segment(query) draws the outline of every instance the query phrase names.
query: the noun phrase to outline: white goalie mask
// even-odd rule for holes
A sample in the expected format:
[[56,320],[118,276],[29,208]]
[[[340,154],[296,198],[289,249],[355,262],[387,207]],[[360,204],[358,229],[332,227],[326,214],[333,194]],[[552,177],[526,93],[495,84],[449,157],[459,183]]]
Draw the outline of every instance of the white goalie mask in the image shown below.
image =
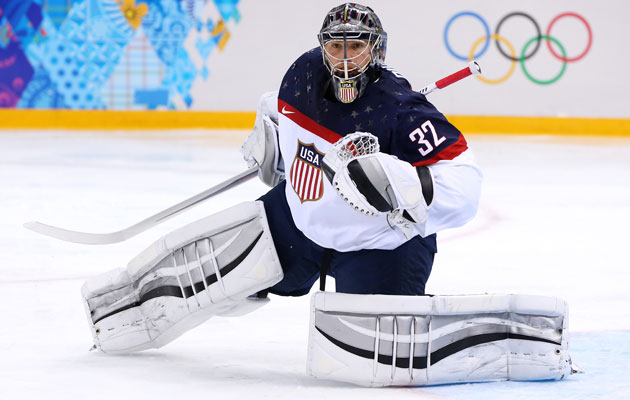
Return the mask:
[[324,63],[330,72],[336,98],[343,103],[350,103],[362,94],[369,80],[365,74],[370,66],[383,63],[385,58],[387,35],[383,30],[380,21],[372,9],[353,3],[346,3],[331,10],[327,15],[318,36]]

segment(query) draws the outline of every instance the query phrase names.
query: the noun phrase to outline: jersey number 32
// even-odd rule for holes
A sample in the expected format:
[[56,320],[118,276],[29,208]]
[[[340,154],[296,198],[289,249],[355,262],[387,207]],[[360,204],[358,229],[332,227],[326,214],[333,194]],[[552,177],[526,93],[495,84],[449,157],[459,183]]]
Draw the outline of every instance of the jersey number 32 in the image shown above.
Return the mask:
[[[430,153],[433,149],[437,147],[447,139],[443,137],[438,138],[436,131],[433,125],[430,120],[426,120],[421,126],[410,133],[409,137],[412,142],[416,142],[421,146],[417,149],[422,156],[425,156]],[[431,132],[431,137],[428,137],[424,134]],[[433,139],[433,145],[431,142],[429,139]]]

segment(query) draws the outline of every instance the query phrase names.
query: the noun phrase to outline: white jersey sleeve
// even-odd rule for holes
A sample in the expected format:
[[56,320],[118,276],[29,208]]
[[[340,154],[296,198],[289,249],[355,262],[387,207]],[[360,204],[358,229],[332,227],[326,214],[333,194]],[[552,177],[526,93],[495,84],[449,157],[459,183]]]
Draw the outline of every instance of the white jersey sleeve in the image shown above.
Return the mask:
[[458,227],[463,225],[474,217],[477,211],[481,191],[482,173],[477,165],[472,151],[468,149],[452,160],[442,160],[429,166],[434,179],[434,202],[429,212],[428,218],[424,223],[416,224],[416,228],[420,235],[424,237],[445,229]]

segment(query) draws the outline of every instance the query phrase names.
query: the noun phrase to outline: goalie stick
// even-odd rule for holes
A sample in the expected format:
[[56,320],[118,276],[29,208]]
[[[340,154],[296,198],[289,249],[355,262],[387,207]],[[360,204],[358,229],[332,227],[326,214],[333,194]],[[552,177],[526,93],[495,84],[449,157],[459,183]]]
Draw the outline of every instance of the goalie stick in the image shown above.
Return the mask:
[[[127,228],[118,231],[107,233],[93,233],[74,231],[49,225],[35,221],[23,224],[25,228],[40,234],[69,242],[94,245],[112,244],[122,242],[159,224],[221,193],[239,185],[251,179],[257,174],[258,168],[254,166],[225,181],[143,220]],[[417,92],[426,95],[434,91],[448,86],[471,75],[477,75],[481,73],[480,67],[476,61],[471,61],[468,66],[429,85]]]
[[177,215],[186,210],[195,206],[208,199],[243,183],[257,175],[258,168],[254,166],[239,174],[190,198],[168,208],[137,223],[127,228],[118,231],[107,233],[91,233],[74,231],[56,227],[39,222],[28,222],[24,224],[24,227],[32,231],[51,237],[70,242],[85,244],[99,245],[116,243],[124,241],[159,224]]
[[476,61],[471,61],[466,68],[464,68],[429,85],[418,91],[422,94],[426,95],[436,90],[444,88],[458,81],[471,75],[481,75],[481,69],[479,65]]

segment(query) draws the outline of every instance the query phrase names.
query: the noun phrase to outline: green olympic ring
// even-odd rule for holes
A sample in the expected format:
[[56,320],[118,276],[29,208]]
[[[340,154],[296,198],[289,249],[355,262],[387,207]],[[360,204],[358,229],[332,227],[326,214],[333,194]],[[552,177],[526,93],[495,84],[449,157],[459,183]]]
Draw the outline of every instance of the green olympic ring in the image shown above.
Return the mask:
[[[546,35],[539,35],[541,36],[536,36],[529,40],[524,46],[519,59],[524,75],[531,81],[537,84],[542,85],[548,85],[553,83],[560,79],[566,70],[567,62],[567,56],[566,52],[564,48],[561,44],[556,38]],[[562,60],[563,63],[560,72],[554,77],[549,80],[540,80],[533,77],[527,70],[525,66],[525,62],[526,58],[525,55],[528,48],[534,41],[539,41],[542,39],[547,39],[548,42],[551,41],[557,45],[561,52],[563,57]]]

